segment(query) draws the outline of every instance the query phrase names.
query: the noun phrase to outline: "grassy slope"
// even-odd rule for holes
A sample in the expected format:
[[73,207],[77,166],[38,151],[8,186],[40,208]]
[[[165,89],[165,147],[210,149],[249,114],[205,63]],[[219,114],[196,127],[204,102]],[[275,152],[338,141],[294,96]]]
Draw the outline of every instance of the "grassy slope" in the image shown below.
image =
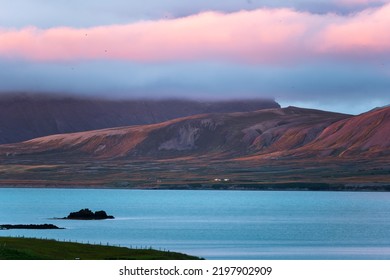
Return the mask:
[[0,237],[0,259],[7,260],[73,260],[77,258],[87,260],[106,260],[110,259],[135,260],[183,260],[198,259],[200,258],[189,256],[184,254],[172,252],[166,252],[148,249],[132,249],[121,247],[94,245],[83,244],[70,242],[60,242],[52,240],[44,240],[28,238],[18,238]]

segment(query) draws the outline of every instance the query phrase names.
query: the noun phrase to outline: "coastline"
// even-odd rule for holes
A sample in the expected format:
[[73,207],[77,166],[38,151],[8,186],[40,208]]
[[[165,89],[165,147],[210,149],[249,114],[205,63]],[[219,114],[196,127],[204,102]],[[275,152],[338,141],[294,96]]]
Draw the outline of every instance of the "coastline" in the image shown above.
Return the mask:
[[363,183],[335,184],[298,182],[286,183],[254,184],[171,184],[164,184],[144,186],[125,185],[121,184],[119,185],[115,183],[109,185],[105,184],[40,184],[26,184],[22,183],[16,184],[5,184],[0,182],[0,189],[14,188],[39,189],[107,189],[130,190],[201,190],[230,191],[300,191],[351,192],[390,192],[390,184],[376,183],[367,184]]

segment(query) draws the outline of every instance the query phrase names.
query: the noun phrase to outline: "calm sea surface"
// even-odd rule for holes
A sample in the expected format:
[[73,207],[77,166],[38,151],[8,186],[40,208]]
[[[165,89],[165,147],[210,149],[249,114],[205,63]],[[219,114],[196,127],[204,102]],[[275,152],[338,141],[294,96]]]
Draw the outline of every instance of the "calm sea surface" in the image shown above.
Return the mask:
[[[0,236],[18,236],[38,237],[106,244],[106,243],[132,247],[148,246],[191,254],[209,259],[390,259],[390,193],[322,192],[274,192],[232,191],[114,190],[59,189],[0,189],[0,224],[30,224],[53,223],[67,230],[0,230]],[[48,218],[67,216],[70,211],[78,211],[83,208],[94,210],[103,210],[115,216],[116,220],[92,221],[52,220]]]

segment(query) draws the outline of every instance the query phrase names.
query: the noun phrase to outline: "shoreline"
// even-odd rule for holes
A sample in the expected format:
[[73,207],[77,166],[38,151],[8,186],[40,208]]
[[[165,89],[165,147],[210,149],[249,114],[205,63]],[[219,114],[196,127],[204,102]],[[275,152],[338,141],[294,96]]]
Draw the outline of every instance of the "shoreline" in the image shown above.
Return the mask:
[[92,184],[88,185],[82,184],[13,184],[4,184],[0,183],[0,189],[101,189],[124,190],[197,190],[202,191],[206,190],[225,191],[314,191],[318,192],[322,191],[327,192],[390,192],[390,184],[377,183],[367,184],[362,183],[336,184],[317,183],[297,182],[291,183],[282,183],[260,184],[195,184],[197,186],[185,184],[165,184],[145,186],[141,187],[139,186],[107,185]]

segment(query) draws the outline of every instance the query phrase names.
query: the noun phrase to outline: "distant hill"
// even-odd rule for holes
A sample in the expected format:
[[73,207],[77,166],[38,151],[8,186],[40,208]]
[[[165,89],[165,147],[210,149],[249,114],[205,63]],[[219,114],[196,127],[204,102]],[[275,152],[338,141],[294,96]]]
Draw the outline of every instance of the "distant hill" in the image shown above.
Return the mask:
[[38,138],[21,143],[0,146],[0,155],[39,155],[65,158],[70,157],[77,158],[81,157],[110,159],[115,158],[173,158],[187,156],[201,156],[213,158],[231,158],[287,152],[303,147],[316,140],[326,128],[339,121],[350,118],[352,116],[322,111],[290,107],[282,109],[266,109],[253,112],[235,113],[206,114],[181,118],[157,124],[140,126],[132,126],[76,133],[56,135]]
[[77,132],[116,127],[158,123],[181,117],[207,113],[238,112],[245,112],[268,108],[280,108],[279,104],[272,100],[264,100],[260,99],[252,100],[210,101],[175,100],[171,99],[155,100],[110,100],[81,98],[65,96],[59,97],[40,95],[4,95],[0,96],[0,144],[19,142],[43,136],[56,134]]
[[185,157],[200,157],[217,159],[230,158],[279,158],[348,157],[352,156],[365,157],[390,156],[390,108],[380,109],[356,116],[347,115],[316,110],[289,107],[281,109],[265,109],[253,112],[206,114],[180,118],[156,124],[139,126],[132,126],[66,134],[54,135],[35,139],[20,143],[0,146],[0,156],[17,157],[23,155],[28,155],[49,157],[103,159],[127,158],[136,159],[161,159]]
[[294,151],[295,155],[300,155],[305,157],[310,156],[330,156],[345,157],[350,156],[374,158],[385,155],[390,156],[390,107],[383,107],[366,113],[339,121],[327,127],[320,133],[316,139],[306,146]]
[[45,186],[70,185],[101,185],[130,188],[169,188],[254,189],[371,190],[386,191],[390,190],[389,180],[390,140],[390,108],[378,109],[356,116],[292,107],[272,109],[265,109],[252,112],[204,114],[180,118],[156,124],[121,127],[47,136],[18,143],[0,145],[0,185],[41,185]]

